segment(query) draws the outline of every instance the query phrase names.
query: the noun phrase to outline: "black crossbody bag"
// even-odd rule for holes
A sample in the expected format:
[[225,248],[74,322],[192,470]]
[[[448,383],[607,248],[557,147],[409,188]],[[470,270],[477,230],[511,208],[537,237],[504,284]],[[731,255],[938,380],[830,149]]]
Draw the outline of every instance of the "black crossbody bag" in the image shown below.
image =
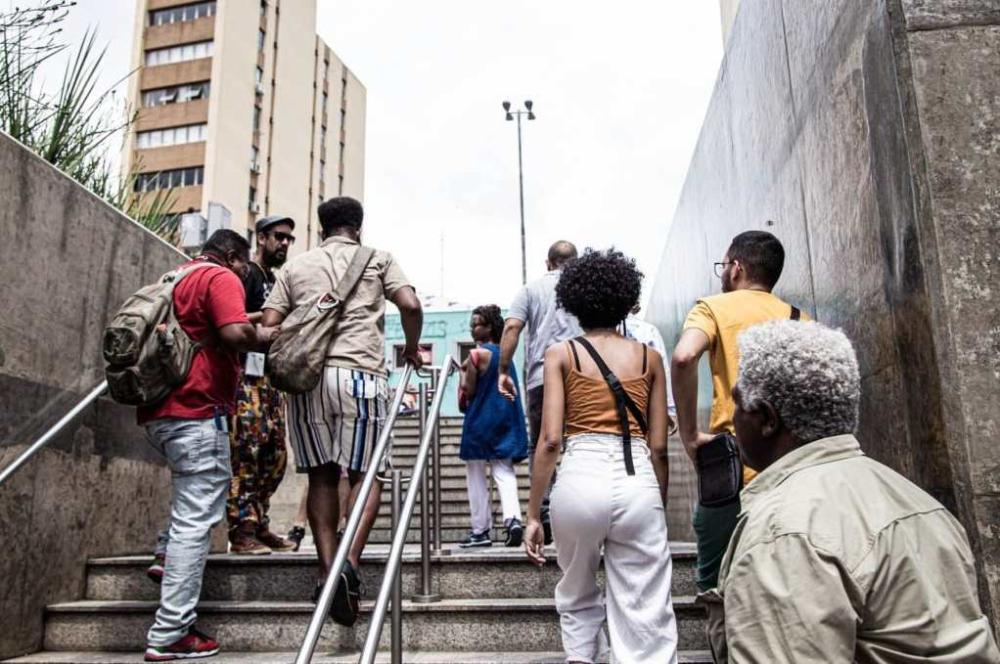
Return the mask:
[[[717,435],[710,441],[697,448],[695,462],[697,471],[699,503],[706,507],[719,507],[736,502],[743,487],[743,466],[735,438],[732,434],[726,432]],[[790,320],[800,320],[801,312],[797,307],[791,306]]]
[[624,389],[619,379],[611,370],[589,341],[581,336],[573,340],[581,345],[591,356],[610,388],[615,398],[617,411],[622,432],[623,450],[625,466],[628,475],[635,475],[631,446],[631,436],[628,415],[629,411],[636,420],[643,435],[647,435],[648,427],[645,416]]

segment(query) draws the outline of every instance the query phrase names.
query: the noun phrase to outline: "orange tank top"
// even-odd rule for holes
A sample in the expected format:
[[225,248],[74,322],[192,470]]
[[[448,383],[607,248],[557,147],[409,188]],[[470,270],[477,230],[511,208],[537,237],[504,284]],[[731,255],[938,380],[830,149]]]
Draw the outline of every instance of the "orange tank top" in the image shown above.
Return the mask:
[[[566,351],[570,354],[570,369],[564,380],[566,412],[565,417],[566,436],[587,433],[622,434],[614,395],[602,376],[589,376],[582,373],[573,342],[569,340]],[[624,389],[642,413],[647,413],[653,373],[649,370],[647,359],[647,347],[643,344],[643,370],[640,376],[620,380]],[[631,436],[645,439],[645,435],[632,415],[628,413]]]

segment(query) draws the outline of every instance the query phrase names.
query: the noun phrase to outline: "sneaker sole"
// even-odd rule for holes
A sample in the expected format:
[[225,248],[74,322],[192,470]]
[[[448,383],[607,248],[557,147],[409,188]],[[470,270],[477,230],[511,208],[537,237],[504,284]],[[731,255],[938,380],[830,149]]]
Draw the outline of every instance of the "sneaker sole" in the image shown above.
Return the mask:
[[505,547],[520,547],[523,541],[523,529],[518,529],[509,533],[507,538],[505,542]]
[[219,648],[195,653],[160,653],[152,649],[147,649],[144,657],[144,661],[151,662],[171,661],[185,659],[194,659],[211,657],[219,653]]
[[471,548],[486,548],[492,546],[492,541],[486,541],[484,542],[470,543],[468,544],[462,543],[457,546],[464,549]]
[[268,548],[260,549],[238,550],[230,547],[229,553],[235,555],[268,555],[272,553],[272,549]]

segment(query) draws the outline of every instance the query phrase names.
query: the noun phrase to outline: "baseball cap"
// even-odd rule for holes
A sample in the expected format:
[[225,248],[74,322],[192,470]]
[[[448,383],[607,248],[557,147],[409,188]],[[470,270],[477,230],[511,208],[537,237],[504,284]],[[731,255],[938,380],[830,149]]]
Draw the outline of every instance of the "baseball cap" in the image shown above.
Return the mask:
[[289,217],[281,215],[268,215],[256,221],[255,230],[258,233],[265,232],[273,226],[284,223],[290,225],[293,230],[295,226],[295,223],[293,219]]

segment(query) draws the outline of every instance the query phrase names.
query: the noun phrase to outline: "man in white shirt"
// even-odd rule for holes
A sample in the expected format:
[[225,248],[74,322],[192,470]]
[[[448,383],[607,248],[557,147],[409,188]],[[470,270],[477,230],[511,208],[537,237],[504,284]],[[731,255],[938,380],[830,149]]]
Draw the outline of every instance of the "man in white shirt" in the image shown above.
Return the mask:
[[[524,286],[517,295],[508,311],[500,346],[498,389],[512,399],[516,389],[510,376],[509,368],[522,331],[527,324],[528,330],[525,348],[526,365],[525,380],[529,426],[528,456],[530,469],[533,464],[534,449],[540,433],[543,397],[543,378],[542,365],[545,352],[549,346],[581,335],[582,331],[575,317],[557,305],[555,290],[564,265],[577,257],[577,249],[571,242],[558,241],[549,248],[546,264],[548,272],[540,278]],[[546,543],[551,543],[548,508],[548,496],[546,496],[541,511]]]

